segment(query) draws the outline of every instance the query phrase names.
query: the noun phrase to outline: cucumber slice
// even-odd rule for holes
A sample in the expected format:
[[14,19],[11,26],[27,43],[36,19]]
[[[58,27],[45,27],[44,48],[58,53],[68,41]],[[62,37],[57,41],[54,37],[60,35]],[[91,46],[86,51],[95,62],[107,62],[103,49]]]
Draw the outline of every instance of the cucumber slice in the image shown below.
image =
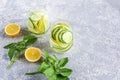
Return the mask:
[[62,36],[62,40],[67,43],[70,43],[72,41],[73,37],[72,33],[68,31],[69,32],[65,32]]
[[39,21],[41,17],[37,15],[33,15],[29,17],[33,20],[31,21]]
[[30,13],[30,18],[34,21],[38,21],[42,18],[40,17],[46,15],[46,14],[45,10],[41,9],[42,10],[37,10]]
[[28,25],[29,27],[28,28],[30,32],[32,32],[36,33],[35,27],[32,22],[30,18],[28,21]]
[[32,28],[36,28],[35,27],[31,18],[29,18],[28,22],[28,26],[32,26]]
[[59,41],[65,43],[62,38],[63,34],[67,31],[63,30],[60,32],[59,31],[58,39]]
[[51,32],[52,37],[55,41],[57,36],[56,35],[57,33],[60,29],[60,27],[58,27],[54,29],[51,31]]

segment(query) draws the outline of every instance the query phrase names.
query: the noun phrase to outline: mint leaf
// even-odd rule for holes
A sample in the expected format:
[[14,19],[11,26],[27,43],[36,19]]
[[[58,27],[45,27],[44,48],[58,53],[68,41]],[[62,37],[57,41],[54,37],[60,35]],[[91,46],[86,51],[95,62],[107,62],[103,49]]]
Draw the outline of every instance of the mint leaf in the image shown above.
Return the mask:
[[55,72],[53,68],[51,67],[49,68],[48,68],[43,72],[46,76],[50,77],[55,74]]
[[55,60],[58,61],[57,56],[56,58],[56,54],[53,55]]
[[6,49],[12,48],[16,46],[16,43],[13,43],[9,44],[3,47]]
[[45,63],[47,62],[41,62],[43,63],[39,66],[38,71],[44,72],[46,69],[50,67],[49,64]]
[[55,59],[53,57],[49,56],[48,59],[49,62],[53,64],[55,63]]
[[[24,36],[22,41],[11,43],[3,47],[6,49],[9,49],[8,55],[10,59],[11,63],[10,61],[10,66],[17,60],[22,52],[23,51],[28,47],[26,46],[28,46],[34,43],[37,39],[35,36],[30,36],[32,35],[28,36]],[[19,56],[17,55],[19,52]],[[16,56],[17,56],[17,57],[16,58]]]
[[72,70],[68,68],[64,68],[64,67],[68,62],[68,57],[60,59],[60,60],[55,56],[57,55],[51,56],[49,55],[48,52],[45,51],[44,54],[45,59],[43,63],[42,61],[42,64],[39,66],[38,71],[39,71],[46,76],[47,76],[48,80],[69,80],[68,76],[72,73]]
[[44,55],[46,59],[47,60],[49,56],[47,51],[44,51]]
[[36,38],[36,37],[32,35],[27,35],[29,36],[25,36],[24,35],[23,40],[28,40]]
[[14,61],[15,63],[16,61],[20,56],[20,53],[22,52],[18,52],[18,53],[13,56],[15,57],[12,57],[11,61],[10,59],[10,64],[6,67],[9,68],[13,65]]
[[10,48],[12,49],[9,49],[8,55],[10,60],[11,60],[14,54],[15,50],[16,49]]
[[63,76],[69,76],[72,72],[72,70],[67,68],[64,68],[60,69],[60,74]]
[[51,75],[53,76],[48,77],[48,80],[56,80],[57,78],[56,74]]
[[66,76],[63,76],[59,74],[58,73],[57,78],[56,80],[68,80],[70,79]]
[[48,55],[48,52],[45,51],[44,54],[46,59],[46,63],[47,62],[54,64],[55,63],[55,59],[51,56]]
[[21,51],[25,49],[26,49],[25,43],[22,41],[21,41],[17,43],[16,47],[15,47],[17,51]]
[[22,39],[24,40],[26,46],[33,44],[37,39],[35,36],[26,36]]
[[63,57],[60,61],[59,59],[58,68],[63,67],[68,63],[68,57],[64,58]]

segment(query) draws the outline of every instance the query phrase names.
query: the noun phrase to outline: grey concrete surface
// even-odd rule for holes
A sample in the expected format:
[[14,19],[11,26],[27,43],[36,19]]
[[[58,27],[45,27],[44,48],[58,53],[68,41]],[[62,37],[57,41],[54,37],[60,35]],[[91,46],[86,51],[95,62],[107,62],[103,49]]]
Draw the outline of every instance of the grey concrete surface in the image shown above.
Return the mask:
[[[29,33],[27,27],[27,21],[28,15],[30,11],[43,8],[47,10],[48,12],[49,17],[51,26],[55,23],[61,21],[65,21],[69,22],[72,26],[74,34],[74,44],[72,48],[64,54],[57,54],[58,58],[68,56],[69,58],[69,62],[67,66],[68,67],[73,69],[73,72],[71,76],[70,75],[70,80],[120,80],[120,21],[119,0],[1,0],[0,3],[0,80],[47,80],[47,79],[44,75],[38,74],[40,75],[29,76],[23,75],[27,72],[34,71],[38,68],[39,64],[39,62],[35,63],[30,63],[25,60],[24,55],[13,65],[11,69],[6,69],[6,67],[9,63],[9,59],[7,55],[8,50],[3,49],[3,46],[10,43],[15,41],[19,41],[24,35],[28,35]],[[21,25],[22,30],[20,35],[16,38],[11,38],[5,35],[4,30],[5,25],[12,22],[15,22]],[[33,46],[41,48],[42,52],[44,50],[48,50],[50,54],[56,53],[49,47],[49,38],[50,30],[49,30],[46,35],[40,38],[39,39]]]

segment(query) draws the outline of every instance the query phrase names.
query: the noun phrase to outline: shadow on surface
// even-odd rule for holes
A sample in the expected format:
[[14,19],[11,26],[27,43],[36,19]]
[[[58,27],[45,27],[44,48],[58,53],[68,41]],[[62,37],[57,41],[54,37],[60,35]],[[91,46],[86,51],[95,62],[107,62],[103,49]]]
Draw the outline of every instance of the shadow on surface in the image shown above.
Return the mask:
[[[19,59],[21,62],[28,63],[29,65],[30,62],[25,59],[24,52],[20,57]],[[44,60],[43,56],[42,58],[41,56],[40,61],[39,59],[36,63],[35,61],[34,64],[40,65]]]
[[28,28],[22,28],[20,33],[20,37],[21,36],[29,35],[30,33],[28,30]]

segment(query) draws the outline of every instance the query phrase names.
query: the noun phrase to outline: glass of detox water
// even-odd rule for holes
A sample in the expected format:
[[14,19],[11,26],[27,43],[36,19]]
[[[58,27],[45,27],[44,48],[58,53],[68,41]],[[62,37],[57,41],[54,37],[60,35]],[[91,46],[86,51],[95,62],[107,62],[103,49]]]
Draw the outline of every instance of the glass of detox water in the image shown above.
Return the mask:
[[50,45],[54,51],[58,52],[59,53],[66,52],[67,51],[72,47],[73,43],[73,35],[72,28],[69,24],[64,22],[59,22],[61,23],[58,23],[54,25],[53,26],[51,30],[50,39]]
[[30,12],[28,20],[28,30],[33,34],[36,36],[40,36],[46,33],[49,28],[50,24],[49,23],[47,11],[43,10],[45,9],[39,9],[41,10],[37,10]]

